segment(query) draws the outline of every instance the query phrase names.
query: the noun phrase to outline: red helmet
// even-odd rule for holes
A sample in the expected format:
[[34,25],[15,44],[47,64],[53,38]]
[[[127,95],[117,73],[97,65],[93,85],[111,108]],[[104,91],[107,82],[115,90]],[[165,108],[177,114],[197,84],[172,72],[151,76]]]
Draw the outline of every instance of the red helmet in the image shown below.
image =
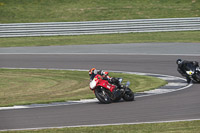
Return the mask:
[[93,68],[89,70],[89,76],[91,76],[93,74],[97,74],[97,72],[96,68]]

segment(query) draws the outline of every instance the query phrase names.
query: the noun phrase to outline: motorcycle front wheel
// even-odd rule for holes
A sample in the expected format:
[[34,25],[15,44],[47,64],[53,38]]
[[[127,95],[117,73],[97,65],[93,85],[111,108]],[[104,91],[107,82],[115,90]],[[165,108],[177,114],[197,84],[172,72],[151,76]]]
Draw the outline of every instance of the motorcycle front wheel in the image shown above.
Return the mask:
[[108,104],[112,102],[111,96],[111,92],[108,90],[104,88],[100,89],[102,88],[98,88],[94,90],[96,98],[102,103],[107,104]]
[[126,101],[134,101],[134,94],[130,88],[126,88],[125,92],[122,98]]

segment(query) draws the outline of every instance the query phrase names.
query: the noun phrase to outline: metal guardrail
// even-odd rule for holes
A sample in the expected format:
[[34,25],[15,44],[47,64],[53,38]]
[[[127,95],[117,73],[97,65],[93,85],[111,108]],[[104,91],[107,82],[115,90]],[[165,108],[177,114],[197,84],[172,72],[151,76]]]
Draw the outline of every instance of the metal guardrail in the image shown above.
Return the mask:
[[0,24],[0,37],[13,37],[34,36],[46,36],[67,35],[72,35],[93,34],[100,34],[121,33],[143,32],[151,32],[172,31],[189,31],[200,30],[200,17],[195,17],[193,18],[176,18],[154,19],[146,19],[126,20],[122,20],[100,21],[95,21],[73,22],[59,22],[37,23],[16,23],[4,24]]

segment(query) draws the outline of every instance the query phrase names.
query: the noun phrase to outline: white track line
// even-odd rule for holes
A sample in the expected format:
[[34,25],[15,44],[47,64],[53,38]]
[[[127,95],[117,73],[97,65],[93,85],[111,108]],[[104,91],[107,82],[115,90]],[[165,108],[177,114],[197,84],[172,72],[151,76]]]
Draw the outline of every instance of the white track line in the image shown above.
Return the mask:
[[161,54],[163,53],[158,54],[144,53],[0,53],[0,55],[151,55],[160,56],[158,55],[171,56],[169,55],[174,56],[200,56],[200,54]]

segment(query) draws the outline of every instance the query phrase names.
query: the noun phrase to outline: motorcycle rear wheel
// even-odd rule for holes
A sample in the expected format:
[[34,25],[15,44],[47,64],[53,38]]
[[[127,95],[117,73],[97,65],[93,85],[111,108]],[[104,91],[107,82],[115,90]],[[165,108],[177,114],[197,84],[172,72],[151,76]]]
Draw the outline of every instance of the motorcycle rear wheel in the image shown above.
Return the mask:
[[126,90],[122,98],[126,101],[134,101],[135,96],[134,95],[134,94],[130,88],[126,88]]
[[96,98],[102,103],[107,104],[111,103],[112,101],[111,96],[111,92],[108,90],[103,88],[105,93],[104,95],[103,92],[101,89],[102,88],[98,88],[94,90]]
[[199,83],[200,83],[200,73],[197,73],[195,77],[196,82]]

